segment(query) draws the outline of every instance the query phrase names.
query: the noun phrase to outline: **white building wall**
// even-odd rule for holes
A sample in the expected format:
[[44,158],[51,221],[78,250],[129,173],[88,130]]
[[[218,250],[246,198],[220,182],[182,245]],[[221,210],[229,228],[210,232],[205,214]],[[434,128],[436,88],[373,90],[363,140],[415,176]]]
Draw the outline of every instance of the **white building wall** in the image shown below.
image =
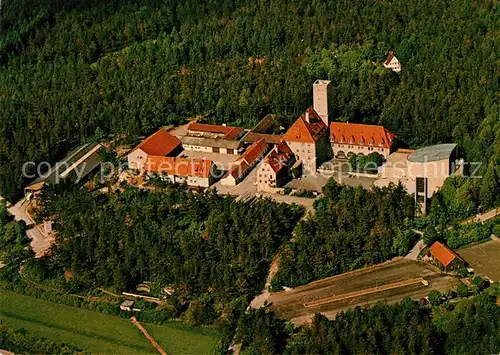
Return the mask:
[[316,164],[316,145],[313,143],[288,142],[287,142],[286,142],[292,151],[295,155],[297,160],[302,160],[304,171],[315,172],[317,167]]
[[450,176],[450,159],[443,159],[443,160],[428,162],[424,163],[408,162],[408,177],[415,182],[417,177],[427,177],[427,198],[431,198],[433,194],[439,190],[443,185],[446,179],[446,178]]
[[220,180],[222,185],[229,186],[236,186],[236,182],[235,178],[231,175],[229,175],[224,178]]
[[401,65],[397,58],[394,56],[389,63],[390,64],[385,64],[384,62],[384,67],[389,68],[395,72],[400,72],[401,70]]
[[181,184],[186,182],[188,186],[209,187],[210,185],[210,178],[206,178],[194,176],[190,176],[186,177],[182,176],[162,174],[158,174],[163,181],[167,181],[173,183],[177,183]]
[[212,147],[203,146],[187,145],[188,144],[184,145],[183,143],[183,146],[185,150],[196,151],[211,153],[212,151]]
[[[202,152],[211,153],[213,152],[213,147],[209,146],[192,145],[184,144],[183,145],[183,146],[185,150],[194,151],[198,151]],[[238,155],[239,153],[237,149],[234,149],[232,153],[229,152],[227,148],[219,148],[219,153],[222,154],[227,154]]]
[[201,177],[192,176],[187,178],[187,183],[189,186],[208,187],[210,186],[209,178],[205,178]]
[[127,156],[129,168],[134,169],[141,170],[146,162],[147,158],[147,154],[141,149],[136,149]]
[[368,155],[374,152],[381,154],[386,160],[390,153],[390,149],[374,145],[372,146],[362,146],[354,144],[350,144],[332,143],[332,149],[335,157],[338,157],[339,152],[344,152],[347,158],[350,153],[360,155]]
[[257,184],[257,189],[260,191],[268,191],[271,189],[276,187],[276,181],[277,177],[276,174],[269,164],[265,163],[261,163],[258,168],[256,180]]
[[317,80],[313,85],[313,108],[318,114],[321,118],[327,127],[329,126],[328,109],[328,87],[331,81],[325,80]]

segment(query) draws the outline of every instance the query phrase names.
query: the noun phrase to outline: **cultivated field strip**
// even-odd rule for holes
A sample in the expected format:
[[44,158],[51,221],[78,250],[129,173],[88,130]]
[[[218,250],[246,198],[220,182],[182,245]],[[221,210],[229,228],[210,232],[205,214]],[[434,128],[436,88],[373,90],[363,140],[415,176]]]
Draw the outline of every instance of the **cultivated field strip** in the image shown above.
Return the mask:
[[[398,302],[406,297],[417,299],[427,296],[428,292],[435,289],[443,292],[458,287],[459,280],[455,277],[442,273],[437,269],[429,265],[407,259],[399,258],[389,262],[316,281],[306,285],[295,288],[291,290],[272,293],[269,300],[272,304],[272,308],[281,316],[297,324],[311,320],[315,313],[321,313],[331,318],[341,311],[358,306],[370,306],[379,301],[390,303]],[[428,282],[428,286],[423,285]]]

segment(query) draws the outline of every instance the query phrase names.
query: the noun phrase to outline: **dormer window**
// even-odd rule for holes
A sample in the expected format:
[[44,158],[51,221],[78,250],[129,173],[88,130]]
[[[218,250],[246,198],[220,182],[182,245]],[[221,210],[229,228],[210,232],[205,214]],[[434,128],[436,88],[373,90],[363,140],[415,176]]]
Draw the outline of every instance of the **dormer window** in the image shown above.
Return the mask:
[[379,146],[383,146],[384,144],[384,140],[381,140],[379,144]]

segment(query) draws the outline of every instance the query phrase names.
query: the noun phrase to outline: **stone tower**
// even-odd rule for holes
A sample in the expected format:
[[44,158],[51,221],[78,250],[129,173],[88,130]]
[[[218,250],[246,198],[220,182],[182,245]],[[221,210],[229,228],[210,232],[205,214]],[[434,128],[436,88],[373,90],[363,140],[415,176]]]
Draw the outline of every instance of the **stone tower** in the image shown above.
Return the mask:
[[313,85],[313,108],[318,114],[326,125],[327,127],[329,126],[328,109],[328,89],[330,82],[329,80],[317,80]]

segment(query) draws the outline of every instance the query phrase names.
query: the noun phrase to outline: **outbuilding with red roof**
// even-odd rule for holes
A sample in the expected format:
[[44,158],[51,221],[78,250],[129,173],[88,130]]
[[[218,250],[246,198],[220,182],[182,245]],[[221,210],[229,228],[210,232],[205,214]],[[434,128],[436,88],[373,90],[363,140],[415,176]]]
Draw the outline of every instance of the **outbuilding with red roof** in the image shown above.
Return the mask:
[[187,134],[181,137],[182,143],[185,150],[199,151],[209,153],[215,153],[237,155],[241,152],[242,148],[241,138],[244,134],[244,130],[239,127],[233,127],[222,125],[216,125],[193,122],[188,125]]
[[161,128],[153,134],[144,140],[127,155],[129,168],[134,169],[141,170],[146,162],[149,156],[176,156],[182,149],[181,141],[176,137],[169,133],[165,129]]
[[221,184],[231,186],[235,186],[246,177],[254,166],[258,164],[261,159],[268,151],[269,146],[264,138],[261,138],[250,146],[240,158],[234,162],[233,166],[229,169],[225,176],[221,180]]
[[163,180],[172,182],[173,183],[185,183],[190,186],[209,187],[214,181],[214,176],[216,172],[215,164],[211,160],[203,159],[194,159],[170,157],[158,156],[148,156],[146,163],[144,166],[143,170],[150,175],[153,174],[158,174]]
[[257,189],[261,191],[272,191],[273,189],[281,187],[286,184],[291,177],[291,169],[295,161],[295,157],[292,151],[286,142],[282,141],[272,149],[272,150],[264,160],[262,164],[259,166],[257,174]]
[[447,271],[457,270],[466,266],[465,261],[461,257],[446,246],[438,241],[436,241],[430,248],[430,254],[435,264],[444,270]]

